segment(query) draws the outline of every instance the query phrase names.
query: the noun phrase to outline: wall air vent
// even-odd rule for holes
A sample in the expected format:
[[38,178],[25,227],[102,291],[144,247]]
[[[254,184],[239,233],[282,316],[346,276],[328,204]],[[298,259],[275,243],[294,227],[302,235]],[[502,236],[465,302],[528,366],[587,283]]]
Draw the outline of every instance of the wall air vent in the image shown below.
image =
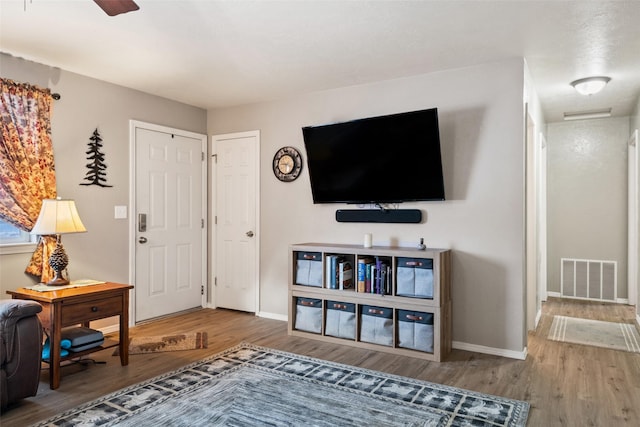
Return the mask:
[[587,299],[591,300],[616,302],[617,294],[617,262],[613,261],[599,260],[589,260],[565,258],[561,258],[561,296],[566,298]]

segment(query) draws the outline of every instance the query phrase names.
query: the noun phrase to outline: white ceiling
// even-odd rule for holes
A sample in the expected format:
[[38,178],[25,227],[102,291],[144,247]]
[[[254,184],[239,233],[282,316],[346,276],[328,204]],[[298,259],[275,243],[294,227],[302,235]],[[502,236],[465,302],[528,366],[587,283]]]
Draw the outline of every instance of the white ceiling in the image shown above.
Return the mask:
[[[271,0],[255,1],[135,0],[141,10],[109,18],[92,0],[0,0],[0,51],[16,56],[208,109],[282,98],[302,93],[467,66],[516,57],[526,58],[548,122],[562,120],[562,112],[612,108],[615,116],[630,115],[640,95],[640,1],[405,1],[369,1]],[[593,75],[605,75],[613,78],[603,92],[587,97],[576,94],[569,84],[572,80]]]

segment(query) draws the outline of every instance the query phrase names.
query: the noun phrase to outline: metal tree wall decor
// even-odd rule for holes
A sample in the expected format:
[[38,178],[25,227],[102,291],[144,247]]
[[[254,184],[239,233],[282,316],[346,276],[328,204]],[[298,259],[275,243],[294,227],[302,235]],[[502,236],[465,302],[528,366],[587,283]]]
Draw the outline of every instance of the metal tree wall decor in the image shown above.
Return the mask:
[[84,179],[89,182],[79,184],[82,185],[97,185],[101,187],[112,187],[112,185],[106,185],[106,170],[107,166],[104,160],[105,156],[101,151],[102,145],[102,138],[101,138],[97,128],[94,131],[89,143],[88,142],[87,158],[90,162],[86,164],[88,170]]

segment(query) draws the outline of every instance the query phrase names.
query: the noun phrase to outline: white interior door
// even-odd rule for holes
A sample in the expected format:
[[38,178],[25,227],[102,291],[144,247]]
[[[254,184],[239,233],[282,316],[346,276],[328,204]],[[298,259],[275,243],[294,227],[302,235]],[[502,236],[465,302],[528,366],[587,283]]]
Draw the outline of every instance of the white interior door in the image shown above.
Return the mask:
[[258,312],[258,273],[259,223],[258,215],[259,209],[259,131],[213,136],[213,145],[217,160],[215,166],[216,212],[215,286],[214,306],[250,312]]
[[204,162],[204,151],[206,147],[206,136],[153,125],[134,124],[135,188],[134,216],[135,228],[135,320],[141,321],[201,306],[203,301],[206,232],[205,225],[203,181],[206,182]]

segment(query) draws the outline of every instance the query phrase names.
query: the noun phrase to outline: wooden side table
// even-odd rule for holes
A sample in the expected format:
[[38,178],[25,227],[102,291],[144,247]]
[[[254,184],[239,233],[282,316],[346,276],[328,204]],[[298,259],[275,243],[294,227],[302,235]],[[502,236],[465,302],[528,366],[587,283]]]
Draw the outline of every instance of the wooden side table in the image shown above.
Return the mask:
[[[126,366],[128,362],[128,321],[129,291],[134,286],[107,282],[102,284],[42,292],[22,288],[7,292],[14,299],[20,299],[37,301],[43,306],[43,310],[38,315],[44,328],[48,333],[50,340],[49,376],[51,389],[58,389],[60,382],[60,365],[61,361],[77,357],[107,348],[119,346],[120,361],[122,366]],[[84,351],[71,353],[66,357],[61,357],[61,328],[70,326],[79,325],[89,327],[89,322],[100,319],[106,318],[119,315],[119,341],[104,344]]]

